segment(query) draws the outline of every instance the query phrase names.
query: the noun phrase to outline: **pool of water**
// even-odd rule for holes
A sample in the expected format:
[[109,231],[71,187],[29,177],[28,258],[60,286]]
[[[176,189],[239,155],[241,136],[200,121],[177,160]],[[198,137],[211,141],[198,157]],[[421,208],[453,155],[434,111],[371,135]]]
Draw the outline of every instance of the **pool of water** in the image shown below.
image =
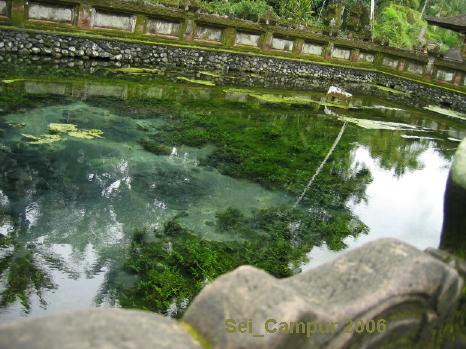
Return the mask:
[[[354,96],[352,109],[322,104],[323,93],[223,87],[205,87],[191,82],[159,79],[150,82],[92,79],[49,79],[25,77],[2,81],[1,85],[0,116],[0,321],[70,309],[100,306],[120,306],[119,293],[138,284],[138,275],[123,267],[135,231],[145,231],[148,243],[155,242],[152,231],[162,231],[167,222],[176,222],[200,240],[215,243],[228,253],[228,246],[235,246],[237,254],[245,241],[267,241],[267,235],[285,221],[288,230],[285,241],[287,249],[296,250],[292,257],[257,265],[285,265],[274,275],[283,276],[311,268],[367,241],[383,237],[395,237],[421,248],[439,245],[444,190],[452,155],[466,132],[466,123],[426,110],[418,110],[373,97]],[[304,190],[340,132],[343,136],[309,189]],[[185,307],[191,298],[174,294],[174,308]],[[172,256],[181,242],[169,241],[164,251]],[[141,306],[142,302],[127,295],[123,304]],[[289,221],[279,215],[288,209],[297,217]],[[172,315],[173,308],[147,307]],[[271,210],[270,222],[261,222]]]

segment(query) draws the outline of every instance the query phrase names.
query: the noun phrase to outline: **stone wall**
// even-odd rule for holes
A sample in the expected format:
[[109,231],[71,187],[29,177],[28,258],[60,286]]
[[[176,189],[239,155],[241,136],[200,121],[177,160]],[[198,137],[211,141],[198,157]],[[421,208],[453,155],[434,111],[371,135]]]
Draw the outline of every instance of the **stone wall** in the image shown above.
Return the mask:
[[307,88],[316,87],[324,89],[335,83],[345,87],[356,93],[378,93],[370,84],[375,84],[396,89],[407,94],[397,94],[390,97],[414,105],[437,104],[459,110],[466,110],[466,94],[374,71],[363,70],[342,66],[323,65],[301,60],[272,57],[256,54],[238,53],[219,49],[135,42],[130,40],[112,40],[68,34],[38,33],[33,31],[13,29],[2,29],[0,33],[0,54],[15,54],[27,57],[32,55],[45,56],[55,59],[71,58],[84,61],[95,59],[121,64],[125,63],[137,66],[179,68],[187,71],[204,70],[218,71],[226,75],[238,73],[244,75],[251,81],[247,76],[251,74],[260,76],[255,80],[260,85],[275,87]]
[[234,50],[255,50],[267,55],[291,57],[322,62],[331,62],[337,64],[350,64],[356,67],[370,67],[421,80],[432,80],[437,83],[466,91],[466,64],[444,60],[434,54],[429,55],[379,46],[369,42],[341,39],[327,36],[312,28],[292,29],[270,24],[264,24],[200,13],[188,2],[180,1],[179,6],[167,7],[140,1],[118,0],[107,1],[103,0],[63,0],[53,1],[37,0],[30,2],[23,0],[0,0],[0,23],[19,27],[48,29],[85,32],[86,34],[113,35],[122,35],[128,38],[150,40],[170,40],[174,43],[191,43],[195,41],[197,45],[214,45]]

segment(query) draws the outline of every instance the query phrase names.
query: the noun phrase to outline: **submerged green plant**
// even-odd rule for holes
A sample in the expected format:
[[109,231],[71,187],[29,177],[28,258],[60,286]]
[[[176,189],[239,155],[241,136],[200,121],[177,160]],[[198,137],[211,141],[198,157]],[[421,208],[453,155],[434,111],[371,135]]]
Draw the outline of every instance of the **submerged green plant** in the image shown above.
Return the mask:
[[[244,264],[252,265],[265,270],[277,277],[284,277],[293,275],[306,258],[306,254],[312,246],[326,240],[330,245],[332,240],[340,241],[348,232],[344,229],[333,229],[333,225],[329,225],[330,230],[319,228],[319,213],[283,207],[256,211],[252,217],[247,217],[237,210],[231,208],[216,214],[216,227],[221,232],[238,232],[243,238],[239,240],[224,242],[206,240],[173,220],[166,223],[163,229],[155,231],[154,236],[139,231],[133,236],[130,249],[124,267],[128,272],[136,274],[139,278],[133,287],[122,291],[119,296],[121,304],[126,307],[135,307],[165,313],[174,301],[178,306],[177,316],[181,315],[186,300],[191,300],[203,287],[208,282],[222,274]],[[352,234],[357,235],[366,231],[365,226],[360,223],[355,225]],[[336,220],[333,224],[343,224]]]

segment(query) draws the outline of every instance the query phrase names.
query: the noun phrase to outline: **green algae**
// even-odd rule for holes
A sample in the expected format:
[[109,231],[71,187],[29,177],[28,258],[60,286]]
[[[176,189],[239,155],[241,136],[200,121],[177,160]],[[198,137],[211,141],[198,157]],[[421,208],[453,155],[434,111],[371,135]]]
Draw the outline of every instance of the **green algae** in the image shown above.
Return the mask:
[[343,116],[337,116],[340,121],[351,123],[363,128],[367,129],[378,130],[416,130],[418,127],[402,123],[390,122],[376,120],[362,119],[355,118]]
[[424,109],[443,115],[453,118],[461,120],[466,121],[466,114],[456,111],[453,110],[440,107],[439,106],[429,105],[430,106],[425,106]]
[[12,128],[22,128],[26,127],[26,123],[22,122],[16,122],[12,123],[8,123],[8,126]]
[[200,71],[199,73],[202,75],[206,76],[215,77],[222,77],[223,75],[221,74],[209,71]]
[[30,140],[30,144],[40,145],[41,144],[49,144],[61,141],[63,139],[61,136],[57,135],[50,135],[46,134],[38,136],[35,136],[27,134],[22,134],[22,136],[29,140]]
[[85,139],[103,138],[104,134],[102,130],[94,129],[78,129],[77,125],[73,124],[68,124],[52,123],[48,125],[48,129],[51,134],[64,133],[71,137]]
[[18,82],[24,81],[26,79],[13,79],[9,80],[3,80],[1,81],[5,84],[12,84]]
[[205,80],[200,80],[190,79],[186,77],[177,77],[178,80],[180,80],[195,84],[203,85],[208,86],[215,86],[215,83],[211,81]]
[[69,136],[77,138],[86,139],[103,138],[104,133],[102,130],[96,129],[83,129],[79,130],[73,131],[67,133]]
[[401,95],[409,96],[409,93],[405,92],[395,89],[379,85],[375,84],[368,84],[368,85],[376,88],[382,91],[387,92],[394,94]]
[[48,130],[51,134],[62,133],[67,133],[77,131],[77,125],[73,124],[66,124],[56,123],[52,123],[48,125]]
[[115,68],[109,69],[110,71],[118,73],[122,73],[130,75],[141,76],[143,76],[156,75],[160,73],[160,69],[142,68],[131,67],[128,67],[124,68]]

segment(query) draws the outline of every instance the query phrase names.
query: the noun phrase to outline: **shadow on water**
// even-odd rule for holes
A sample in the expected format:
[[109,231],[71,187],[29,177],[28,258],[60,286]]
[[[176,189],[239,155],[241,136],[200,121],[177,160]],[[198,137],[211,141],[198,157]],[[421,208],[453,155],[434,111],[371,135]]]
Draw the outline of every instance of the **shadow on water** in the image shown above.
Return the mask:
[[[390,178],[388,192],[408,177],[420,178],[426,165],[425,156],[434,154],[441,165],[431,171],[442,180],[460,138],[465,136],[465,124],[374,98],[355,97],[353,109],[324,107],[318,103],[322,93],[257,89],[249,90],[199,86],[158,76],[155,80],[140,81],[133,74],[128,78],[119,72],[110,83],[104,78],[63,78],[58,71],[49,76],[16,75],[0,86],[0,232],[2,236],[0,257],[2,318],[11,319],[22,315],[99,305],[133,307],[179,316],[204,285],[221,274],[243,264],[255,265],[279,277],[291,276],[306,265],[309,251],[342,251],[362,236],[379,237],[374,227],[387,218],[371,204],[382,195],[370,189],[384,178]],[[350,120],[341,140],[298,207],[292,206],[325,156],[343,124],[343,120]],[[415,231],[421,217],[416,212],[432,207],[430,202],[405,209],[414,219],[401,228]],[[401,194],[385,207],[395,210],[398,200],[405,200]],[[438,230],[426,242],[434,247],[440,234]],[[434,184],[422,181],[424,191]],[[445,183],[435,183],[440,189]]]

